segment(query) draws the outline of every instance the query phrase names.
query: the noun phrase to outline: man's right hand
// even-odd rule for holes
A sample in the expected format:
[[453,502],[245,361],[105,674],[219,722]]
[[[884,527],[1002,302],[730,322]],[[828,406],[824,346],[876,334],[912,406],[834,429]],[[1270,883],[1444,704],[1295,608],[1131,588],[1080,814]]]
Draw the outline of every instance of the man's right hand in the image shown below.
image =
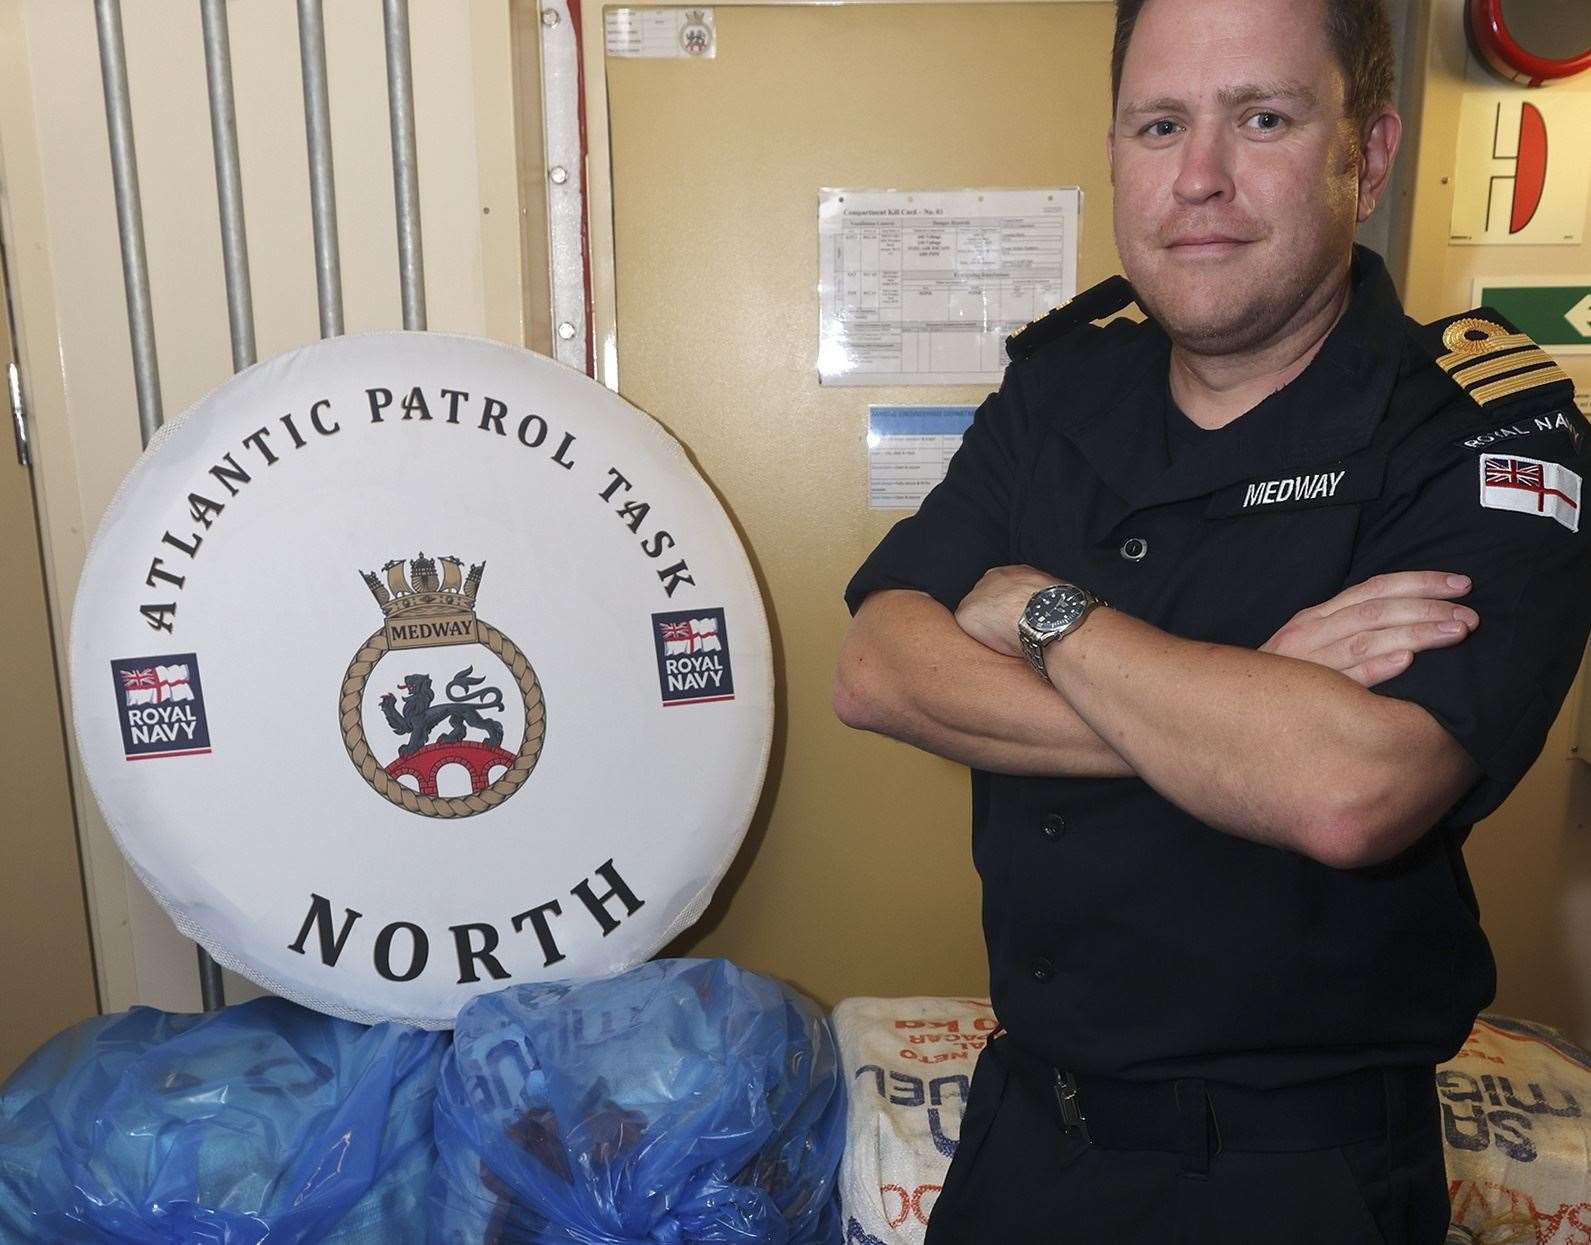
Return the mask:
[[1428,570],[1380,575],[1353,586],[1327,601],[1299,612],[1261,647],[1261,651],[1308,661],[1340,671],[1368,689],[1405,671],[1418,652],[1455,645],[1463,641],[1480,623],[1476,611],[1453,602],[1469,592],[1471,584],[1467,577]]

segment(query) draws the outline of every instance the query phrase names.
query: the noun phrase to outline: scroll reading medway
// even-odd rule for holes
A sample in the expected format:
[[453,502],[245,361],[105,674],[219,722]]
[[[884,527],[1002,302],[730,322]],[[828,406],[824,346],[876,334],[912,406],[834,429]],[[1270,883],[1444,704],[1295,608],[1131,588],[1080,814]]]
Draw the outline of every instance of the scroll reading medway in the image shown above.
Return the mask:
[[485,643],[479,631],[479,621],[473,618],[453,618],[429,620],[390,621],[386,624],[385,633],[389,649],[398,650],[422,647]]

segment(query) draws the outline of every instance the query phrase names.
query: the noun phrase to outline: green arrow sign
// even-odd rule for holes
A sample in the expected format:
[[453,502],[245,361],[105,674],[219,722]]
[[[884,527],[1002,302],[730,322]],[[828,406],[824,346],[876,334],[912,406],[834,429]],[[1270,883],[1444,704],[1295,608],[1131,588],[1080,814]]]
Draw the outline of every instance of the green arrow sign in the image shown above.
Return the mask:
[[1477,303],[1495,309],[1540,345],[1564,353],[1591,352],[1591,277],[1515,284],[1475,279]]

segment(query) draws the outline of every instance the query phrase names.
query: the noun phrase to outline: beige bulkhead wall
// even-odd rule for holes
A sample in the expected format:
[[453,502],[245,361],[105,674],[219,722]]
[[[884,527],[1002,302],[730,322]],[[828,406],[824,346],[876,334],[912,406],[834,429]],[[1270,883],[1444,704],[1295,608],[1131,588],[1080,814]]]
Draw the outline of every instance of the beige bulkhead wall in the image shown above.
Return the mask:
[[[838,723],[830,706],[833,669],[847,616],[840,597],[848,577],[901,513],[868,510],[865,441],[868,403],[978,403],[992,386],[826,387],[818,385],[818,190],[1082,186],[1085,202],[1079,258],[1080,288],[1116,272],[1104,138],[1109,116],[1110,4],[1065,2],[720,6],[714,61],[606,60],[588,43],[586,65],[592,180],[594,314],[607,377],[616,361],[619,391],[665,423],[688,447],[745,539],[768,606],[779,694],[772,767],[747,843],[702,923],[670,948],[677,953],[719,954],[790,980],[828,1004],[850,995],[980,995],[988,991],[976,877],[970,862],[967,769]],[[611,234],[601,230],[611,195]]]
[[[0,434],[0,621],[0,688],[4,689],[4,712],[0,714],[0,758],[4,758],[7,782],[0,828],[0,1066],[0,1082],[38,1045],[59,1029],[96,1011],[97,994],[56,681],[56,671],[30,473],[5,432]],[[0,388],[12,353],[3,290],[0,286]]]
[[[674,190],[707,161],[710,132],[684,132],[648,157],[642,127],[627,140],[664,212],[651,218],[618,200],[618,237],[638,231],[618,262],[624,390],[681,434],[747,536],[771,607],[782,676],[776,753],[763,806],[717,904],[673,953],[724,954],[795,981],[829,1003],[846,994],[967,993],[985,989],[974,877],[966,858],[966,784],[959,768],[842,730],[828,712],[828,681],[844,618],[837,591],[889,520],[865,510],[861,429],[867,400],[938,401],[932,390],[809,392],[795,409],[771,403],[791,376],[810,386],[815,334],[816,187],[826,184],[880,185],[877,161],[850,160],[830,144],[885,121],[913,130],[904,151],[930,184],[1084,184],[1088,189],[1081,284],[1114,272],[1098,135],[1104,124],[1104,4],[1091,4],[1093,32],[1051,33],[1048,57],[1016,45],[994,72],[961,75],[991,36],[990,10],[1052,7],[965,5],[955,39],[934,51],[916,6],[870,16],[873,41],[855,49],[804,34],[787,47],[791,55],[830,51],[863,92],[833,104],[830,129],[763,145],[712,174],[738,204],[796,187],[800,203],[781,208],[781,254],[742,237],[730,258],[746,288],[679,350],[626,329],[683,322],[734,283],[733,271],[707,292],[687,278],[720,260]],[[59,645],[89,533],[137,449],[135,409],[91,6],[0,0],[0,222],[11,245],[40,459],[40,506]],[[427,289],[432,327],[547,345],[532,4],[412,0]],[[173,414],[227,376],[229,357],[197,14],[154,0],[123,0],[167,411]],[[1516,799],[1474,835],[1468,853],[1501,966],[1500,1007],[1591,1035],[1586,962],[1588,791],[1566,719]],[[296,26],[281,6],[230,5],[260,357],[312,340],[316,332]],[[348,329],[399,326],[378,3],[326,8]],[[73,760],[104,1005],[197,1006],[192,952],[124,869]],[[1445,225],[1422,180],[1409,197],[1418,227],[1375,236],[1395,258],[1410,239],[1410,308],[1427,317],[1468,304],[1466,279],[1427,280],[1445,263]],[[868,95],[870,74],[896,61],[926,57],[931,71],[971,94],[967,144],[933,131],[912,110],[934,98]],[[1440,69],[1441,31],[1456,21],[1457,0],[1431,0],[1437,13],[1415,19],[1414,61]],[[606,132],[606,94],[594,91],[593,210],[613,213]],[[743,344],[768,366],[732,384],[715,376],[725,344]],[[587,12],[588,82],[603,77],[596,9]],[[779,452],[770,465],[757,438],[772,427]],[[747,7],[717,11],[727,37]],[[659,255],[687,257],[682,285]],[[696,396],[676,406],[662,395],[668,386]],[[775,130],[781,109],[753,100]],[[862,6],[821,9],[842,20]],[[234,999],[253,991],[229,976]]]
[[[88,542],[116,487],[139,453],[138,421],[94,17],[87,0],[0,0],[0,218],[10,250],[22,358],[31,396],[39,506],[57,649],[64,653],[73,597]],[[546,321],[523,274],[524,248],[545,247],[535,196],[521,215],[521,171],[516,126],[540,124],[535,83],[516,83],[514,45],[535,29],[535,6],[518,0],[411,0],[410,11],[426,297],[430,328],[547,346]],[[162,0],[121,0],[164,411],[171,418],[232,374],[199,6]],[[318,324],[296,8],[289,0],[227,5],[258,352],[262,359],[317,339]],[[324,6],[345,322],[348,333],[402,327],[382,19],[380,0],[341,0]],[[71,760],[102,1005],[110,1011],[141,1003],[176,1009],[198,1008],[195,953],[127,869],[88,790],[74,748]],[[239,800],[262,800],[278,777],[262,769],[255,789],[238,791]],[[228,973],[228,998],[237,1001],[258,991]],[[269,601],[261,603],[260,626],[269,626]],[[522,65],[535,69],[534,45]]]
[[[727,955],[791,979],[828,1001],[849,994],[982,993],[987,984],[967,840],[966,771],[902,746],[845,730],[832,718],[827,695],[845,614],[838,597],[849,574],[895,518],[865,509],[866,403],[978,401],[981,388],[824,389],[816,383],[816,197],[819,186],[923,188],[1081,183],[1086,193],[1080,287],[1116,271],[1101,137],[1108,120],[1108,4],[791,6],[775,3],[718,8],[718,57],[714,62],[609,61],[587,46],[599,361],[605,377],[683,438],[746,537],[770,607],[781,696],[770,785],[747,844],[706,919],[670,950]],[[1584,911],[1586,775],[1569,757],[1577,691],[1537,766],[1510,805],[1474,833],[1468,853],[1501,965],[1497,1007],[1591,1037]],[[1403,102],[1413,119],[1395,198],[1363,237],[1412,275],[1416,313],[1429,318],[1469,306],[1468,283],[1457,276],[1431,289],[1431,267],[1448,262],[1445,221],[1421,216],[1417,239],[1407,229],[1419,151],[1450,160],[1453,135],[1421,131],[1421,74],[1434,23],[1447,39],[1460,31],[1458,5],[1397,4],[1392,12],[1408,70]],[[1446,117],[1455,103],[1436,87],[1432,110]]]
[[[1474,830],[1465,851],[1499,967],[1498,1010],[1558,1025],[1583,1043],[1591,1043],[1591,765],[1591,731],[1587,727],[1581,675],[1537,763],[1504,807]],[[1452,246],[1448,242],[1460,103],[1465,91],[1515,91],[1530,98],[1547,98],[1567,92],[1591,93],[1591,73],[1534,91],[1502,81],[1477,62],[1464,40],[1463,0],[1428,0],[1429,11],[1414,58],[1423,69],[1423,98],[1418,101],[1416,151],[1405,209],[1409,225],[1404,297],[1410,314],[1425,321],[1471,307],[1474,277],[1582,276],[1591,275],[1591,212],[1580,245]],[[1591,355],[1563,355],[1558,359],[1582,391],[1591,389]],[[1565,585],[1584,592],[1586,584]],[[1591,144],[1591,133],[1577,139]]]

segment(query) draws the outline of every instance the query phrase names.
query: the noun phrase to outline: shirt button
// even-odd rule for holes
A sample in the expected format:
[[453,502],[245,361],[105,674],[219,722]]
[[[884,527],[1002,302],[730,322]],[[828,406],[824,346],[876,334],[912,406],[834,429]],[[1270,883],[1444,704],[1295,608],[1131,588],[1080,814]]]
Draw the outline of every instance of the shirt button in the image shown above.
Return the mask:
[[1132,562],[1142,561],[1147,555],[1150,548],[1146,539],[1134,537],[1125,541],[1119,550],[1121,557]]
[[1068,829],[1066,819],[1058,814],[1052,814],[1046,816],[1041,825],[1041,833],[1045,839],[1052,842],[1058,840]]
[[1030,963],[1030,973],[1034,980],[1040,983],[1046,983],[1054,977],[1056,969],[1054,963],[1050,958],[1043,956],[1037,956]]

